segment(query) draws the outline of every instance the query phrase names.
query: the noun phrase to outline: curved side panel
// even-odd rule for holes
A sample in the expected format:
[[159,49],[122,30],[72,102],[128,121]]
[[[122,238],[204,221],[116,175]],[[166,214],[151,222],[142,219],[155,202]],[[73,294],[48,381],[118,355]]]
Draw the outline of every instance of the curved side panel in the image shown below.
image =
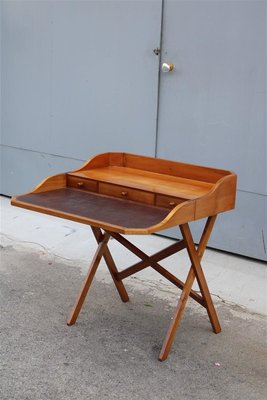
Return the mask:
[[76,170],[72,171],[73,172],[79,172],[90,169],[97,168],[112,166],[123,166],[124,164],[124,153],[115,153],[111,152],[113,153],[104,153],[94,156],[85,162],[82,166],[82,167]]
[[209,193],[198,199],[197,198],[196,205],[195,220],[197,220],[211,215],[215,215],[221,212],[228,211],[235,207],[236,189],[237,180],[237,176],[234,174],[225,177],[218,181],[213,190]]

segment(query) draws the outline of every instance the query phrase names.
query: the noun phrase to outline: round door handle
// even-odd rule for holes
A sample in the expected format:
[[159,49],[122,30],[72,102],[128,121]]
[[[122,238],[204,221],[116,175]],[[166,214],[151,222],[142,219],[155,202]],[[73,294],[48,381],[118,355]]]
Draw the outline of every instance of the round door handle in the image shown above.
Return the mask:
[[165,63],[163,63],[162,66],[162,71],[165,72],[169,72],[173,71],[174,67],[174,64],[170,63],[171,64]]

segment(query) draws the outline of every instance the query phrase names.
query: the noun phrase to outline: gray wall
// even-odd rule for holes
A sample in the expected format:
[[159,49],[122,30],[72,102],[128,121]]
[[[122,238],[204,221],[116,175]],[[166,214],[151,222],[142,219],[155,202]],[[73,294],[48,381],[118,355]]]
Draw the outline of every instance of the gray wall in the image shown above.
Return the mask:
[[[174,63],[175,67],[173,73],[161,75],[160,84],[160,100],[157,147],[157,156],[160,157],[233,170],[238,174],[238,190],[235,210],[219,217],[209,244],[218,248],[267,260],[267,164],[266,117],[267,31],[267,1],[220,1],[202,0],[178,1],[164,0],[163,46],[163,59]],[[195,233],[200,233],[200,226]]]
[[[239,174],[236,210],[220,217],[210,243],[214,247],[266,260],[267,214],[266,69],[267,3],[263,1],[170,0],[126,1],[4,1],[0,3],[1,38],[1,111],[0,115],[1,143],[1,172],[2,182],[0,193],[10,195],[30,190],[46,176],[77,168],[91,155],[106,151],[124,151],[231,169]],[[175,71],[170,74],[159,73],[161,62],[175,62]],[[161,56],[156,56],[152,50],[161,46]],[[200,230],[196,223],[196,235]],[[162,4],[164,17],[162,27]]]
[[3,56],[2,69],[2,92],[4,100],[2,106],[3,154],[2,158],[4,175],[1,193],[12,194],[29,190],[47,175],[74,168],[96,153],[107,151],[126,151],[154,156],[157,117],[158,72],[159,60],[152,49],[160,46],[161,8],[161,0],[148,1],[2,1],[2,52]]
[[2,180],[3,167],[2,162],[2,5],[0,1],[0,192],[1,194]]

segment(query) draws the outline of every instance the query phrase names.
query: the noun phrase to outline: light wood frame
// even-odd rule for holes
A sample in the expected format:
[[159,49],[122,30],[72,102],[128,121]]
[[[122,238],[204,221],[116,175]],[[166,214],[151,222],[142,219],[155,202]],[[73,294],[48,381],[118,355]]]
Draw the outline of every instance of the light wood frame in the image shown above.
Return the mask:
[[[235,205],[236,185],[237,176],[230,171],[123,153],[105,153],[93,157],[78,170],[47,178],[30,193],[13,197],[11,201],[13,205],[83,223],[90,225],[98,245],[87,274],[67,323],[72,326],[77,319],[100,262],[103,257],[122,301],[127,302],[129,297],[123,283],[124,279],[150,266],[182,291],[159,356],[159,361],[164,361],[168,356],[189,296],[206,309],[214,332],[219,333],[221,329],[201,264],[201,260],[206,248],[218,213],[233,209]],[[174,226],[179,226],[183,238],[153,255],[149,256],[122,235],[141,234],[150,234]],[[158,262],[186,248],[191,264],[185,283],[165,269]],[[142,260],[119,272],[108,246],[110,236]],[[196,248],[188,223],[203,218],[208,218],[198,246]],[[201,294],[191,289],[196,278]]]

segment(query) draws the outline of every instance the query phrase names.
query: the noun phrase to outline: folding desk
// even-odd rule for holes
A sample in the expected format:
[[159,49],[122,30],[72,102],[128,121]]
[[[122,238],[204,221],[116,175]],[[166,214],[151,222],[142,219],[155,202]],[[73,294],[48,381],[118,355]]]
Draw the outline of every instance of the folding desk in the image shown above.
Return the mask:
[[[101,259],[106,263],[122,301],[127,302],[129,298],[123,283],[123,279],[149,266],[155,270],[183,291],[182,292],[159,356],[161,362],[167,358],[186,304],[189,296],[206,308],[214,332],[219,333],[221,329],[201,265],[201,261],[216,219],[217,214],[234,208],[236,189],[236,175],[230,171],[123,153],[104,153],[91,158],[78,170],[49,177],[36,187],[32,192],[14,197],[10,200],[13,205],[90,225],[98,245],[90,265],[89,270],[68,320],[68,326],[75,323]],[[182,235],[182,239],[153,255],[149,256],[122,235],[145,235],[178,225]],[[159,261],[186,248],[191,262],[186,280],[183,282],[160,265]],[[108,246],[110,236],[116,240],[140,258],[142,260],[123,270],[118,270]],[[203,218],[207,219],[199,244],[195,246],[188,223]],[[192,285],[196,278],[201,294],[193,290]]]

